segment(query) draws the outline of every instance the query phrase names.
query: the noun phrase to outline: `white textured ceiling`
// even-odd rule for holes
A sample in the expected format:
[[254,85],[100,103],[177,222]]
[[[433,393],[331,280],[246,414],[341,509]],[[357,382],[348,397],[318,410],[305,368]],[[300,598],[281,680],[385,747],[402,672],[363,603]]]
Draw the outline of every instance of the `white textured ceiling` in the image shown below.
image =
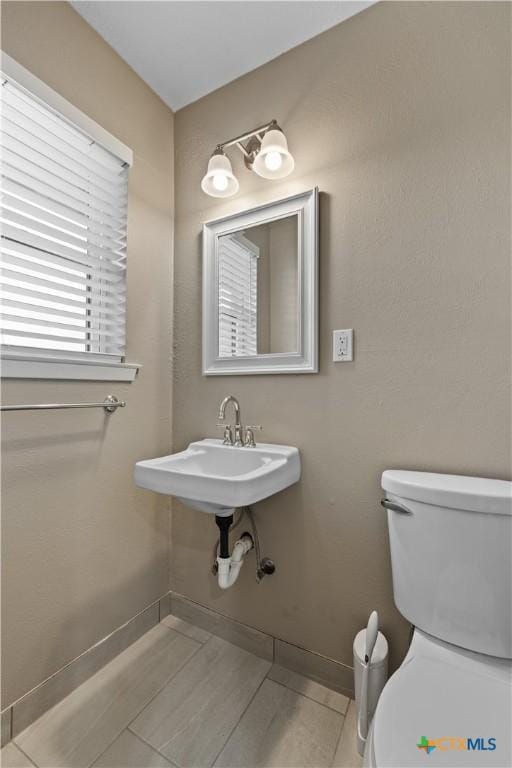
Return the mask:
[[76,0],[70,4],[116,51],[173,110],[177,110],[372,5],[376,1],[322,0],[110,0]]

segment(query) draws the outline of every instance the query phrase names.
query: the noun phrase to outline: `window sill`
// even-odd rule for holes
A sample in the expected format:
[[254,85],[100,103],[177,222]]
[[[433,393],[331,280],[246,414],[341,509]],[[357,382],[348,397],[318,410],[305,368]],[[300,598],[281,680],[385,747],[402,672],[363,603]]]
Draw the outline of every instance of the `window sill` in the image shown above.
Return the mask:
[[133,382],[141,366],[137,364],[121,363],[111,363],[98,361],[72,360],[66,360],[54,358],[34,358],[11,355],[3,355],[1,363],[1,379],[42,379],[65,380],[112,381]]

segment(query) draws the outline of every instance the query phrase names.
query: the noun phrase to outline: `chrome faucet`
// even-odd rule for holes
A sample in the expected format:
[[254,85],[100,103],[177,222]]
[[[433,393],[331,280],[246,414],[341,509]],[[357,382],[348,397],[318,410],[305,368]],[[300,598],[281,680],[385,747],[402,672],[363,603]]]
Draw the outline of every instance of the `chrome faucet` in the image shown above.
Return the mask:
[[[241,421],[241,410],[238,400],[233,395],[229,395],[224,398],[219,407],[219,412],[218,417],[219,421],[223,422],[225,418],[225,410],[227,405],[231,402],[233,403],[235,414],[234,439],[231,433],[231,428],[229,427],[225,428],[224,435],[224,443],[233,445],[237,447],[243,447],[243,429]],[[223,424],[219,426],[224,426]]]
[[[255,447],[254,430],[261,430],[262,426],[246,426],[244,437],[244,428],[241,422],[241,409],[238,400],[232,395],[227,395],[220,404],[218,418],[221,423],[216,425],[224,428],[223,440],[223,444],[238,447]],[[224,423],[226,407],[230,402],[233,403],[235,418],[234,435],[231,425]]]

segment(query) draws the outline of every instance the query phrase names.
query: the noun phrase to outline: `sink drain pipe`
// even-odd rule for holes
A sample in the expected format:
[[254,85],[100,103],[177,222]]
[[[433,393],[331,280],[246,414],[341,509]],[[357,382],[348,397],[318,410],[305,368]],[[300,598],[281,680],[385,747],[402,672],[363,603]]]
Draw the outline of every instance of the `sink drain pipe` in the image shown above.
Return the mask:
[[[252,508],[248,506],[239,509],[237,518],[234,523],[233,515],[217,516],[215,518],[220,534],[214,548],[214,561],[211,572],[218,577],[219,588],[226,589],[232,586],[236,581],[244,561],[244,557],[253,547],[256,555],[256,579],[258,583],[267,575],[272,575],[275,571],[275,564],[269,557],[261,557],[258,533]],[[231,555],[229,549],[229,532],[239,526],[246,514],[248,518],[252,529],[252,535],[246,531],[235,544]]]
[[219,545],[219,554],[216,559],[217,569],[218,584],[221,589],[226,589],[232,586],[236,581],[238,577],[244,561],[244,556],[253,548],[254,544],[252,537],[248,533],[244,533],[238,541],[234,545],[232,553],[229,552],[229,530],[233,521],[233,514],[225,517],[216,516],[216,522],[220,532]]

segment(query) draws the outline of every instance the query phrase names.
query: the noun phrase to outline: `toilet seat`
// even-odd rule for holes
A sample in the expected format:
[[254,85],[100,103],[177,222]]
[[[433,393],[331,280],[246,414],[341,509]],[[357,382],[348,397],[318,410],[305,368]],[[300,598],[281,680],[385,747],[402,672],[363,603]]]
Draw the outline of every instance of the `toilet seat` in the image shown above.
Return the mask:
[[[402,665],[387,683],[381,695],[373,721],[370,750],[373,754],[364,763],[382,768],[413,768],[420,766],[469,768],[473,766],[501,766],[505,768],[512,765],[512,662],[469,652],[435,639],[416,629],[411,646]],[[437,746],[429,753],[417,746],[423,736],[428,740],[439,740]],[[467,738],[473,739],[473,749],[467,750]],[[495,739],[496,748],[492,751],[490,739]],[[464,744],[466,749],[458,749]]]

